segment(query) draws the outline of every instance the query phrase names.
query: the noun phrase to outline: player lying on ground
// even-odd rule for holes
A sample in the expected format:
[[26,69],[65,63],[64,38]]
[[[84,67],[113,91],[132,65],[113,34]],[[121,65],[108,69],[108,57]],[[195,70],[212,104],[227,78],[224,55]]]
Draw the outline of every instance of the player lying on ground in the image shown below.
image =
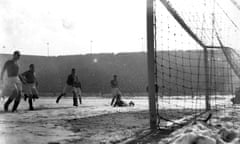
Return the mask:
[[135,104],[131,101],[128,103],[124,102],[121,98],[121,96],[122,95],[118,94],[117,93],[116,100],[113,106],[116,107],[116,106],[121,107],[130,106],[134,106]]

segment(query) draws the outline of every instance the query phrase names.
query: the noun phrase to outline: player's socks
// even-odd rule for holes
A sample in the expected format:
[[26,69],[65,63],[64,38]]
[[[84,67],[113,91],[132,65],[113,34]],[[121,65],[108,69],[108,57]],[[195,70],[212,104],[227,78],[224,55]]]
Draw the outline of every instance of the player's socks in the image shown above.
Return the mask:
[[73,92],[73,106],[78,106],[78,101],[76,93]]
[[20,91],[15,99],[14,104],[12,110],[12,112],[16,111],[21,99],[21,93]]
[[4,106],[4,111],[8,111],[8,107],[9,105],[14,99],[13,100],[14,95],[18,94],[17,91],[14,91],[12,94],[5,103]]
[[24,94],[24,101],[26,101],[28,97],[27,94]]
[[61,94],[57,97],[56,102],[57,103],[59,103],[60,100],[63,95],[64,94]]
[[34,110],[33,105],[32,98],[29,98],[29,102],[28,100],[29,104],[29,110]]
[[112,106],[114,102],[114,100],[116,99],[112,98],[111,105]]
[[9,104],[14,100],[12,98],[8,98],[8,99],[4,105],[4,111],[8,111],[8,108]]
[[79,97],[79,103],[82,104],[82,100],[80,94]]

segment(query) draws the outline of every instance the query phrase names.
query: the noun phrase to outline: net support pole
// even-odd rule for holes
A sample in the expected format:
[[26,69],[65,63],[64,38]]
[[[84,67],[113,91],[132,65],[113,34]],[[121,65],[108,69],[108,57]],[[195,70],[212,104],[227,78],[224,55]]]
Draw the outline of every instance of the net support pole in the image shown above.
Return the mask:
[[205,90],[206,88],[205,93],[205,99],[206,111],[211,109],[209,96],[210,94],[209,81],[210,83],[209,78],[209,69],[208,56],[208,52],[206,47],[204,47],[204,59],[205,75]]
[[148,76],[148,88],[149,104],[150,122],[150,127],[152,130],[157,129],[157,109],[155,93],[155,78],[154,74],[155,66],[155,62],[154,57],[155,59],[154,50],[154,11],[154,7],[153,6],[154,0],[147,0],[147,52]]

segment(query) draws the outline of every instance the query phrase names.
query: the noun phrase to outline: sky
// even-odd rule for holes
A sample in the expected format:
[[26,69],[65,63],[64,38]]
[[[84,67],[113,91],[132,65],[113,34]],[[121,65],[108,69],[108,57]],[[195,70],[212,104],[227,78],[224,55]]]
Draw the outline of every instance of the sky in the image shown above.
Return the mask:
[[146,4],[145,0],[64,0],[0,0],[0,45],[1,49],[0,53],[12,53],[13,50],[18,49],[24,54],[37,55],[71,55],[91,53],[112,53],[125,52],[144,51],[144,42],[146,30],[146,24],[145,20],[146,16]]
[[[146,51],[146,0],[0,0],[0,53],[11,53],[15,50],[20,50],[22,54],[33,55],[55,56],[62,55],[72,55],[98,53],[140,52]],[[160,42],[169,45],[163,47],[173,47],[176,45],[182,45],[183,49],[191,48],[193,47],[182,43],[192,41],[178,24],[174,22],[173,18],[165,18],[164,16],[158,19],[165,22],[165,26],[169,27],[156,32],[164,36],[164,38],[159,40]],[[188,20],[194,19],[199,16],[202,22],[201,14],[195,14],[203,11],[203,7],[209,10],[213,9],[205,7],[204,0],[194,7],[187,4],[192,4],[192,0],[184,0],[185,4],[178,0],[170,0],[174,7]],[[221,7],[217,7],[222,16],[226,12],[240,28],[239,16],[240,18],[240,11],[235,8],[230,0],[216,0]],[[227,38],[224,42],[230,42],[239,45],[238,37],[233,37],[234,32],[225,36],[226,33],[230,33],[229,28],[226,27],[227,32],[223,31],[223,37]],[[201,22],[194,22],[192,27],[199,29]],[[160,7],[156,10],[162,14],[162,10],[167,10],[163,7]],[[191,9],[191,15],[180,12]],[[230,21],[226,17],[221,21]],[[234,0],[240,5],[239,0]],[[209,23],[211,26],[211,21],[209,18]],[[209,2],[208,0],[208,6],[211,6]],[[222,22],[221,25],[227,25]],[[223,27],[218,30],[222,31]],[[221,9],[225,9],[224,13]],[[231,23],[228,24],[232,27]],[[169,37],[165,35],[170,35]]]

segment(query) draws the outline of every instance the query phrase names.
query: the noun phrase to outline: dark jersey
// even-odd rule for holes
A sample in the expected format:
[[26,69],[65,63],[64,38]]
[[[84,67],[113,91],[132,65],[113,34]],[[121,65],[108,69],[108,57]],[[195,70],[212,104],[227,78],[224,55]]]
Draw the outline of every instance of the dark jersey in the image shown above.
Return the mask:
[[67,79],[66,83],[71,86],[74,86],[75,82],[78,81],[78,80],[77,76],[72,76],[74,75],[70,74]]
[[74,79],[73,75],[70,74],[68,77],[66,82],[67,84],[72,86],[74,83]]
[[78,81],[74,83],[74,87],[82,89],[81,88],[81,83],[82,82]]
[[26,82],[31,84],[36,82],[36,80],[35,73],[29,70],[25,72],[21,75],[25,77]]
[[116,80],[111,80],[110,84],[111,82],[111,85],[112,88],[117,88],[118,86],[118,81]]

